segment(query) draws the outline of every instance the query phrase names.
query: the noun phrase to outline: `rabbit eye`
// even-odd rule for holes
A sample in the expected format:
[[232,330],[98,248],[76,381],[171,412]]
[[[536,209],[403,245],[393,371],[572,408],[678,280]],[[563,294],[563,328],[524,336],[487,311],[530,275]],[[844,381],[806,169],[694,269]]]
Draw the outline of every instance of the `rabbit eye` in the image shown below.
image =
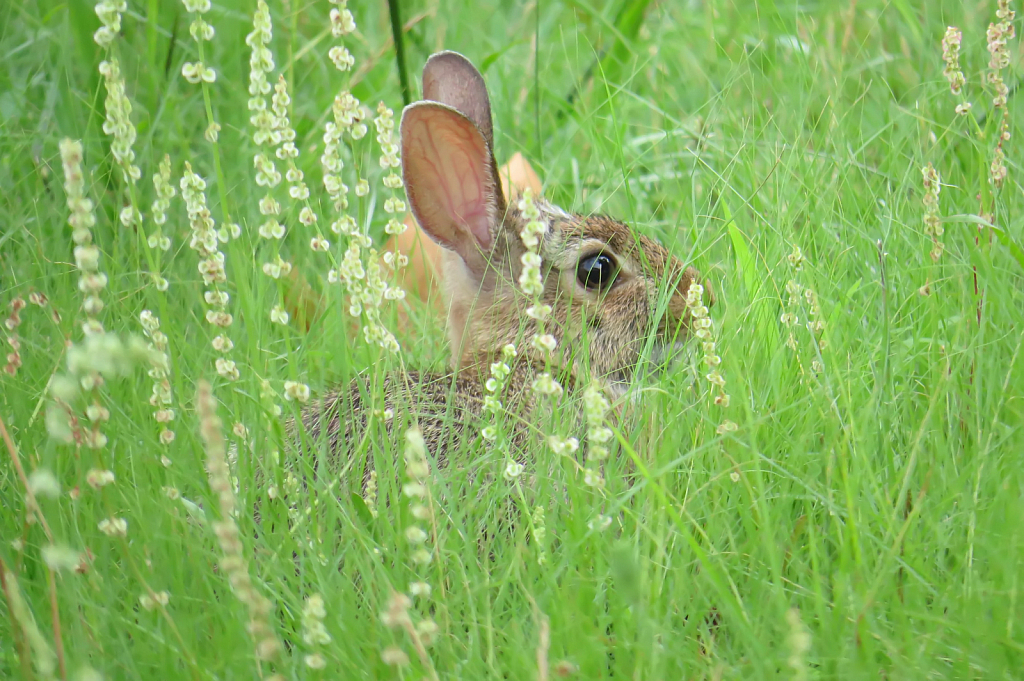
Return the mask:
[[577,281],[588,290],[604,290],[610,287],[619,271],[615,260],[607,254],[600,253],[580,260],[577,269]]

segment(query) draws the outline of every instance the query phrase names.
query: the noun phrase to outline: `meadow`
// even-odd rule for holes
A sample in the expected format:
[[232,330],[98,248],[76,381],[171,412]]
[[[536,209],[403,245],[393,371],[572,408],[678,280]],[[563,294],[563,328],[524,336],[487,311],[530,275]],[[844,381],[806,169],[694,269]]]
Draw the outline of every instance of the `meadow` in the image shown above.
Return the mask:
[[[643,679],[1016,679],[1024,672],[1024,360],[1024,238],[1017,21],[1005,0],[852,0],[848,2],[401,0],[401,78],[388,2],[315,0],[127,0],[28,0],[0,5],[0,507],[0,679],[624,678]],[[441,48],[459,51],[479,66],[491,93],[498,163],[521,152],[543,181],[543,195],[570,211],[615,215],[701,271],[714,291],[712,365],[695,339],[672,372],[638,380],[594,486],[594,464],[548,446],[547,435],[570,433],[557,402],[538,430],[525,472],[481,438],[440,468],[411,441],[375,430],[351,447],[377,463],[374,493],[341,476],[303,476],[312,464],[284,445],[284,420],[333,387],[363,375],[373,393],[388,370],[446,368],[450,351],[436,289],[424,301],[376,258],[406,210],[394,150],[404,99],[419,99],[421,66]],[[426,491],[419,501],[400,492],[411,483]],[[262,499],[260,523],[247,510]]]

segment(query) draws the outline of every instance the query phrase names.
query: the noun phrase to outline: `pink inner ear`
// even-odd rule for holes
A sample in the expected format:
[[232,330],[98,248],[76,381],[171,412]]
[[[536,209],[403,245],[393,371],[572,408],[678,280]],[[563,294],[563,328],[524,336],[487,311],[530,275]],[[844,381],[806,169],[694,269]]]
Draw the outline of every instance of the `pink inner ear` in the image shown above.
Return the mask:
[[[482,136],[470,121],[447,110],[440,109],[435,111],[424,111],[419,122],[408,131],[410,144],[405,145],[407,149],[417,149],[421,155],[418,160],[426,166],[420,169],[420,173],[427,173],[434,181],[429,189],[448,219],[469,232],[479,249],[487,252],[492,246],[490,203],[490,197],[493,192],[488,165],[490,155]],[[460,235],[453,233],[450,237],[458,243]],[[455,250],[462,252],[460,245],[455,242]]]

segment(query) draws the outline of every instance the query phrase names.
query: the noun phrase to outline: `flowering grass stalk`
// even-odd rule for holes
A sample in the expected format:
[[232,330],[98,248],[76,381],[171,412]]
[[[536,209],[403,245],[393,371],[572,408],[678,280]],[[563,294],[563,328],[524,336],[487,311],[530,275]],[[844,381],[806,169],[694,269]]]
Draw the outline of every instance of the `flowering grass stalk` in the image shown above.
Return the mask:
[[[397,354],[401,349],[393,333],[383,324],[380,311],[385,300],[402,300],[405,291],[385,281],[378,252],[368,234],[359,228],[350,216],[343,213],[332,225],[332,232],[347,237],[347,245],[339,266],[328,273],[328,282],[344,284],[349,296],[349,312],[352,317],[362,317],[364,341],[371,345],[377,345],[389,353]],[[340,139],[340,131],[347,131],[354,142],[366,134],[366,126],[362,123],[359,102],[348,92],[344,92],[335,99],[334,110],[335,118],[332,136]],[[382,147],[381,168],[398,167],[401,163],[391,136],[394,125],[391,111],[381,104],[378,117],[375,121],[378,131],[378,139]],[[363,198],[370,192],[366,179],[358,178],[355,187],[356,197]],[[390,197],[385,203],[385,211],[403,209],[405,203],[397,204]],[[325,185],[340,190],[345,185],[325,175]],[[340,191],[335,193],[335,205],[347,206],[347,199],[342,200]]]
[[996,135],[996,143],[990,165],[989,180],[996,190],[1001,189],[1007,177],[1004,143],[1010,140],[1009,115],[1007,104],[1009,89],[1004,80],[1002,73],[1010,64],[1010,57],[1007,47],[1008,41],[1012,40],[1016,35],[1013,23],[1015,13],[1010,7],[1010,0],[997,0],[997,21],[990,23],[987,32],[987,48],[990,54],[989,69],[986,79],[993,92],[993,108],[1000,113]]
[[[337,216],[331,223],[330,231],[343,240],[339,244],[340,259],[333,261],[327,276],[328,284],[343,284],[349,296],[349,315],[361,318],[364,341],[395,355],[400,351],[397,339],[381,320],[380,311],[384,301],[399,301],[406,295],[401,288],[387,283],[379,263],[380,256],[371,239],[349,212],[349,187],[343,179],[344,162],[342,158],[344,140],[347,135],[355,174],[355,194],[360,200],[369,194],[369,182],[359,174],[357,142],[367,135],[367,127],[364,121],[364,107],[350,91],[342,90],[335,98],[331,107],[333,120],[326,123],[323,136],[324,148],[320,161],[323,172],[323,183]],[[394,193],[402,187],[401,177],[393,171],[400,167],[399,147],[394,137],[393,112],[381,102],[374,122],[377,130],[377,141],[381,148],[380,167],[389,172],[382,181],[392,194],[384,203],[385,211],[390,217],[385,230],[388,234],[397,233],[405,226],[392,215],[406,210],[404,201]],[[333,38],[341,40],[355,31],[356,24],[345,0],[330,0],[335,6],[330,12],[331,30]],[[329,57],[339,71],[348,73],[356,61],[344,43],[330,47]],[[321,233],[309,242],[314,251],[329,253],[330,245]],[[385,254],[384,261],[395,270],[407,263],[407,257]]]
[[[214,69],[204,63],[204,43],[213,39],[215,32],[214,28],[202,16],[212,8],[211,0],[183,0],[185,10],[193,15],[193,19],[190,25],[190,34],[197,46],[200,61],[194,62],[185,62],[182,68],[182,75],[189,83],[196,84],[204,83],[211,84],[216,81],[216,73]],[[210,142],[216,142],[216,137],[213,138]]]
[[[406,432],[405,479],[402,489],[403,496],[409,500],[409,511],[414,521],[405,527],[403,534],[410,547],[409,558],[413,570],[418,572],[415,580],[408,585],[408,594],[392,591],[387,608],[381,616],[382,624],[391,629],[401,629],[406,632],[423,666],[431,672],[431,678],[438,678],[426,649],[435,641],[439,631],[438,624],[428,615],[420,615],[414,623],[411,613],[415,611],[414,598],[421,602],[419,610],[429,613],[429,604],[432,588],[423,573],[435,558],[429,544],[435,520],[430,489],[430,467],[427,458],[426,444],[418,427],[412,427]],[[382,659],[391,666],[405,666],[409,664],[408,657],[396,643],[382,650]]]
[[601,468],[603,463],[609,456],[608,443],[613,436],[611,429],[606,426],[605,419],[610,406],[607,400],[596,385],[590,385],[584,392],[583,399],[584,409],[587,425],[587,464],[584,475],[585,484],[599,490],[605,487],[605,481]]
[[[378,107],[378,116],[374,122],[378,132],[377,140],[381,148],[380,166],[388,173],[382,178],[382,183],[390,192],[390,197],[385,201],[384,210],[390,216],[384,230],[388,236],[397,236],[403,234],[407,228],[406,223],[398,217],[406,211],[406,203],[399,192],[405,187],[401,176],[397,171],[401,166],[401,160],[399,156],[399,140],[395,139],[393,112],[381,102]],[[385,253],[384,258],[387,264],[393,267],[396,271],[408,263],[408,258],[403,254]],[[400,300],[405,296],[395,293],[390,296],[391,299]],[[401,293],[401,288],[395,290]]]
[[[125,91],[125,85],[118,60],[114,53],[116,39],[121,29],[121,14],[127,10],[126,0],[103,0],[95,6],[95,11],[102,24],[94,35],[94,40],[107,53],[107,59],[100,63],[99,72],[103,78],[107,94],[105,102],[106,118],[103,127],[104,133],[112,137],[111,152],[117,164],[121,168],[125,182],[133,186],[141,177],[141,170],[134,164],[135,158],[133,147],[137,134],[130,117],[132,107]],[[133,202],[123,210],[129,211],[126,216],[122,211],[122,221],[129,227],[136,215]]]
[[[546,369],[534,378],[531,388],[541,401],[549,400],[553,404],[557,403],[565,390],[551,372],[553,354],[558,347],[558,339],[545,328],[552,310],[550,306],[541,302],[543,283],[540,270],[542,259],[539,251],[541,243],[548,232],[548,226],[535,202],[532,189],[528,187],[523,190],[518,206],[526,222],[519,235],[526,250],[521,256],[521,269],[518,281],[520,288],[531,302],[525,313],[535,322],[535,330],[530,342],[531,346],[544,360]],[[565,439],[554,433],[549,433],[546,440],[556,451],[575,450],[576,444],[574,439]],[[522,466],[517,463],[515,478],[522,472]]]
[[236,503],[227,460],[227,451],[221,428],[221,422],[216,412],[217,406],[210,384],[200,380],[197,397],[197,408],[200,419],[200,433],[205,444],[210,487],[216,496],[219,520],[212,524],[222,552],[221,569],[226,576],[236,597],[247,609],[249,617],[248,630],[255,644],[257,661],[261,663],[272,662],[277,658],[283,648],[270,622],[271,603],[254,585],[249,573],[243,545],[235,519]]
[[[99,294],[107,285],[107,276],[100,269],[100,250],[93,242],[91,228],[95,223],[91,200],[84,196],[84,181],[81,168],[83,147],[80,142],[65,139],[61,144],[61,150],[72,233],[76,263],[80,271],[79,288],[86,296],[83,305],[86,316],[83,328],[88,349],[72,348],[67,354],[71,377],[51,382],[51,393],[57,402],[47,412],[47,424],[51,434],[61,441],[75,443],[96,451],[96,460],[101,460],[100,452],[108,443],[102,427],[110,419],[110,410],[103,405],[102,387],[105,375],[119,371],[124,350],[117,337],[105,333],[98,317],[104,306]],[[106,519],[99,528],[106,533],[124,534],[123,521],[119,519]],[[89,403],[84,410],[85,419],[80,419],[73,405],[81,390]]]
[[107,276],[100,269],[100,250],[93,242],[92,228],[95,224],[92,201],[85,196],[82,163],[83,150],[80,142],[66,139],[61,142],[60,148],[65,178],[65,188],[70,216],[67,223],[72,227],[72,239],[75,245],[74,254],[76,265],[81,274],[79,280],[79,288],[85,296],[83,303],[86,319],[83,325],[83,332],[87,335],[101,333],[105,330],[98,317],[105,306],[100,295],[107,285]]
[[[794,353],[800,377],[808,375],[801,355],[801,343],[797,334],[797,329],[806,328],[814,348],[811,370],[812,382],[824,371],[824,366],[819,358],[821,349],[828,347],[828,342],[824,334],[826,326],[817,293],[809,287],[804,286],[797,280],[807,260],[799,247],[794,244],[792,252],[786,257],[792,269],[792,276],[787,282],[785,289],[786,296],[783,303],[783,312],[779,320],[787,331],[786,346]],[[806,322],[801,325],[800,318],[806,318]]]
[[306,667],[315,670],[323,670],[328,664],[321,649],[332,642],[332,638],[323,623],[326,613],[324,601],[320,594],[312,594],[307,598],[302,614],[302,636],[309,652],[304,655],[303,660]]
[[730,403],[730,396],[725,391],[726,382],[720,371],[721,358],[717,353],[714,324],[708,309],[703,303],[704,287],[698,283],[693,283],[687,291],[686,302],[687,308],[690,314],[693,334],[701,343],[703,352],[703,361],[707,371],[706,378],[713,387],[714,393],[713,400],[714,404],[726,409]]
[[[278,160],[286,164],[285,178],[289,184],[288,196],[295,202],[305,202],[309,196],[308,188],[304,182],[302,172],[294,165],[299,153],[294,143],[296,134],[291,125],[288,113],[291,100],[287,92],[287,83],[282,74],[274,88],[271,107],[274,138],[278,144],[275,154]],[[269,252],[275,259],[264,264],[264,272],[276,280],[280,276],[287,276],[292,270],[292,265],[280,258],[280,244],[287,234],[287,227],[274,217],[270,217],[260,231],[260,236],[271,240]],[[265,215],[276,216],[283,212],[269,192],[280,180],[280,175],[272,165],[260,169],[262,180],[268,187],[268,194],[265,200]],[[270,320],[285,327],[289,321],[289,315],[283,304],[283,292],[278,288],[278,301],[270,311]],[[317,216],[305,205],[299,220],[303,222],[315,222]],[[256,183],[262,183],[259,175]],[[303,219],[307,213],[311,217]]]
[[429,487],[430,468],[426,455],[426,446],[421,432],[416,428],[410,428],[406,434],[406,450],[405,455],[406,473],[406,482],[403,487],[403,495],[410,500],[410,511],[415,521],[406,528],[405,533],[407,539],[412,547],[411,560],[417,566],[424,567],[432,563],[433,555],[427,544],[429,534],[421,523],[427,524],[428,530],[433,520]]
[[239,380],[240,373],[234,360],[230,358],[234,345],[227,331],[234,321],[233,315],[228,311],[229,295],[223,286],[227,281],[224,253],[219,250],[219,242],[227,239],[215,230],[215,222],[207,206],[205,193],[206,181],[193,172],[190,162],[186,162],[185,171],[180,182],[182,196],[185,202],[192,231],[190,246],[199,256],[198,268],[206,288],[204,298],[207,308],[205,318],[218,334],[212,341],[212,347],[222,355],[214,360],[217,374],[229,381]]
[[943,75],[949,83],[952,94],[957,95],[961,94],[966,81],[960,66],[960,53],[962,38],[962,33],[958,28],[951,26],[947,29],[942,41],[943,60],[945,64]]
[[930,162],[922,170],[924,190],[924,233],[931,238],[933,245],[930,255],[933,262],[938,262],[944,250],[944,244],[942,238],[944,231],[939,215],[939,196],[941,185],[938,173]]
[[[583,396],[584,413],[586,420],[587,454],[584,472],[584,483],[603,497],[605,493],[606,480],[602,468],[609,455],[608,445],[614,434],[605,422],[610,405],[598,386],[593,383],[585,389]],[[587,522],[591,530],[603,531],[611,525],[612,518],[600,512],[596,517]]]
[[[110,418],[110,411],[103,403],[103,387],[106,381],[130,375],[136,363],[152,361],[150,350],[140,340],[133,338],[126,342],[113,333],[94,333],[87,336],[82,344],[69,347],[67,354],[67,372],[54,378],[50,387],[50,395],[53,401],[47,406],[46,423],[50,436],[59,442],[85,446],[94,460],[102,468],[90,470],[85,480],[92,489],[98,490],[114,482],[114,475],[104,467],[104,451],[109,441],[103,427]],[[97,526],[101,533],[110,537],[126,537],[129,525],[123,517],[113,515],[100,521]]]
[[181,74],[191,85],[199,85],[202,94],[207,126],[204,132],[204,139],[211,145],[214,166],[224,227],[221,232],[224,242],[228,237],[237,238],[240,234],[240,227],[231,220],[230,206],[226,180],[223,170],[219,144],[219,134],[221,127],[214,114],[212,88],[217,81],[217,71],[207,63],[206,44],[214,39],[216,32],[212,24],[207,21],[205,16],[212,8],[212,0],[182,0],[184,8],[191,16],[189,31],[196,47],[197,61],[187,61],[182,65]]
[[[104,133],[111,138],[110,149],[116,164],[120,169],[123,182],[125,199],[119,213],[119,218],[125,229],[141,232],[142,217],[137,194],[137,183],[142,173],[136,161],[134,146],[137,136],[137,131],[131,119],[132,105],[127,95],[125,81],[121,71],[117,48],[117,38],[121,29],[121,14],[127,10],[127,3],[123,0],[102,0],[94,8],[103,25],[94,33],[94,40],[104,51],[105,59],[100,62],[98,69],[103,79],[106,92],[105,105],[106,116],[102,128]],[[152,265],[152,258],[149,253],[152,275],[159,288],[161,284],[166,288],[166,280],[161,281],[159,273]]]
[[7,333],[7,342],[11,349],[7,356],[3,371],[10,376],[15,377],[22,364],[22,359],[20,354],[21,342],[17,331],[21,321],[20,311],[27,305],[22,297],[16,297],[11,300],[9,316],[4,321],[4,327]]
[[153,388],[149,404],[156,409],[152,415],[160,428],[158,438],[165,447],[175,440],[175,433],[170,426],[175,419],[172,390],[170,382],[170,358],[168,352],[168,338],[160,329],[160,320],[148,310],[143,310],[140,319],[144,332],[150,341],[151,353],[151,368],[148,375],[153,379]]
[[[1011,7],[1011,0],[997,0],[995,21],[990,23],[986,32],[986,45],[989,57],[983,83],[991,95],[992,111],[984,116],[985,130],[981,128],[978,119],[971,115],[974,137],[981,141],[995,141],[993,146],[976,145],[979,166],[984,168],[984,178],[980,180],[977,193],[979,203],[978,215],[981,219],[975,239],[975,247],[982,247],[981,236],[985,223],[997,224],[997,198],[1007,179],[1006,145],[1011,138],[1008,102],[1010,91],[1003,74],[1010,64],[1009,42],[1017,36],[1014,24],[1015,12]],[[963,93],[966,81],[960,68],[960,48],[963,35],[959,28],[949,26],[942,41],[942,56],[945,66],[943,73],[949,82],[952,93],[961,97],[956,112],[967,115],[972,108]],[[929,162],[923,170],[925,190],[925,233],[933,239],[932,259],[937,262],[946,245],[941,240],[942,228],[938,221],[938,173]],[[977,269],[973,268],[974,294],[978,298],[977,317],[980,324],[982,312],[982,288],[979,283]],[[919,290],[924,295],[930,294],[930,277]],[[989,228],[988,235],[990,244],[993,233]],[[1017,261],[1024,263],[1019,255]]]
[[153,175],[155,198],[151,207],[151,218],[156,227],[147,238],[147,245],[153,253],[153,261],[156,267],[152,273],[155,289],[161,293],[166,292],[169,286],[169,281],[160,273],[161,254],[169,252],[172,246],[172,239],[164,233],[163,228],[167,220],[167,211],[170,207],[172,199],[176,196],[176,191],[172,182],[171,160],[169,155],[165,155],[159,166],[158,172]]
[[275,280],[290,273],[292,266],[280,258],[278,243],[284,237],[286,230],[277,217],[281,215],[281,206],[274,196],[274,190],[283,179],[270,155],[274,147],[282,143],[282,133],[278,126],[278,120],[272,109],[268,108],[266,97],[273,91],[268,79],[275,67],[273,55],[269,47],[274,32],[268,5],[263,0],[259,0],[253,19],[253,29],[245,41],[251,47],[248,108],[251,113],[250,120],[253,130],[253,141],[257,148],[253,161],[256,172],[255,183],[267,191],[259,203],[259,211],[265,219],[258,229],[259,236],[270,243],[264,249],[271,255],[262,266],[263,273]]
[[508,344],[503,347],[501,358],[489,365],[490,377],[485,381],[484,386],[486,393],[483,403],[483,409],[485,413],[490,415],[490,423],[482,429],[481,434],[484,439],[489,442],[500,451],[506,452],[506,467],[504,473],[506,479],[513,480],[521,474],[523,469],[522,465],[507,455],[508,450],[507,435],[505,431],[505,410],[500,398],[504,393],[508,377],[512,370],[510,365],[514,362],[518,354],[514,344]]

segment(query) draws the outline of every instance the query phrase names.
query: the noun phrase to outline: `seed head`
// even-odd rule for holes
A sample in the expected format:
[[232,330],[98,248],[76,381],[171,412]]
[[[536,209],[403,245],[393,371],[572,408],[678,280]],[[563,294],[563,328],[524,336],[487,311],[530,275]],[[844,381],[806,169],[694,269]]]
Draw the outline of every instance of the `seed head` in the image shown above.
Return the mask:
[[949,26],[942,40],[942,55],[945,66],[943,74],[949,83],[952,94],[959,95],[965,83],[965,79],[960,67],[959,58],[962,36],[960,29]]

